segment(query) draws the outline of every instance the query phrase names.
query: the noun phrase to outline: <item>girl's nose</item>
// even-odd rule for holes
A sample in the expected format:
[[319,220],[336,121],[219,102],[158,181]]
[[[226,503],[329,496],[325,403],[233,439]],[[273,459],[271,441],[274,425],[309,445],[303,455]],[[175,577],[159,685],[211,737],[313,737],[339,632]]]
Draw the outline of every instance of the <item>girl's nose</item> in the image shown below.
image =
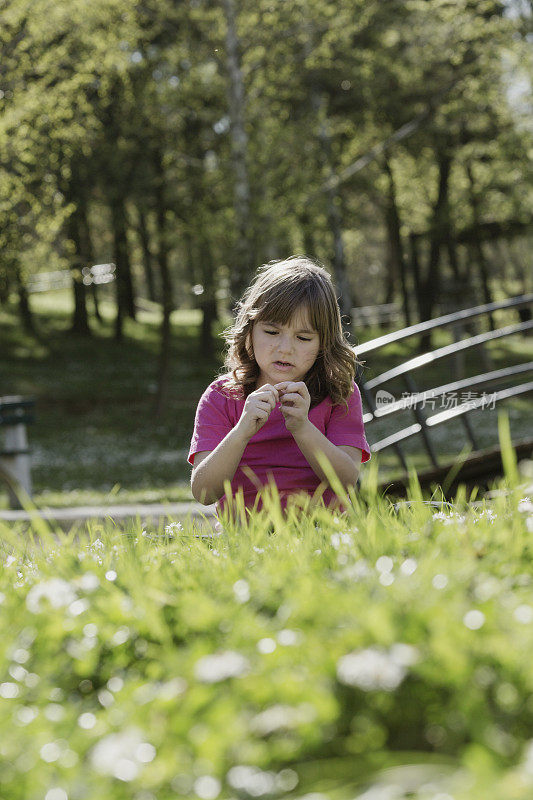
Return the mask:
[[279,350],[284,353],[287,352],[291,352],[292,348],[292,343],[289,337],[283,338],[283,336],[280,340],[279,345]]

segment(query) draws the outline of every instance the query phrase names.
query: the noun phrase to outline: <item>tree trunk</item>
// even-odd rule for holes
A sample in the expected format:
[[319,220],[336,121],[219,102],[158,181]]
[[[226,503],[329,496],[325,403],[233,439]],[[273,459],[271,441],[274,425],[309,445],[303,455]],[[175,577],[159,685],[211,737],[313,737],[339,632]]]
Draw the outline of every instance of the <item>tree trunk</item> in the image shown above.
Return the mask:
[[70,260],[70,269],[73,282],[74,310],[70,329],[72,333],[83,336],[89,336],[91,332],[89,323],[86,300],[86,287],[83,281],[82,269],[88,264],[82,241],[80,219],[79,200],[73,192],[71,201],[76,204],[67,224],[67,234],[74,246],[74,253]]
[[405,326],[411,326],[411,317],[407,279],[407,268],[401,236],[400,219],[396,198],[396,190],[393,172],[387,157],[385,157],[384,162],[385,171],[389,179],[386,212],[386,225],[388,236],[388,242],[392,269],[394,273],[399,275],[402,298],[402,304]]
[[315,251],[314,229],[310,219],[308,211],[304,210],[299,216],[299,220],[302,233],[304,254],[312,257]]
[[337,289],[339,293],[339,304],[341,312],[343,327],[351,324],[351,310],[355,301],[352,296],[352,292],[347,274],[342,229],[342,222],[338,202],[338,194],[337,190],[327,190],[327,213],[329,225],[333,235],[333,255],[332,262],[334,277]]
[[[326,188],[326,210],[329,228],[333,239],[333,250],[331,260],[335,284],[339,295],[339,303],[344,331],[349,333],[351,321],[351,309],[356,303],[347,275],[342,228],[342,217],[340,209],[340,196],[337,188]],[[319,95],[314,88],[311,92],[311,103],[315,116],[319,119],[318,138],[322,164],[328,173],[328,179],[334,178],[334,171],[332,166],[331,137],[328,129],[326,115],[326,98]]]
[[[346,334],[350,332],[351,320],[351,309],[357,303],[348,280],[343,239],[341,204],[341,200],[338,188],[333,179],[336,177],[333,166],[332,145],[327,116],[327,98],[313,86],[310,92],[310,103],[313,115],[318,122],[317,136],[321,163],[326,173],[326,211],[329,228],[332,234],[333,242],[331,261],[335,283],[339,297],[339,304],[341,312],[343,328]],[[314,35],[312,25],[308,22],[305,27],[305,35],[303,49],[304,58],[308,58],[312,52]]]
[[415,291],[418,314],[418,321],[422,321],[423,297],[423,288],[418,249],[418,235],[412,232],[409,234],[410,255],[410,259]]
[[18,296],[18,305],[21,322],[24,330],[33,336],[37,335],[34,318],[30,308],[28,291],[23,281],[21,271],[17,263],[14,266],[14,271]]
[[158,250],[157,257],[160,275],[162,295],[161,299],[163,313],[160,332],[160,347],[157,371],[157,388],[154,411],[155,417],[160,417],[166,405],[168,396],[170,359],[170,345],[171,335],[170,318],[173,307],[172,287],[168,261],[169,246],[166,219],[166,195],[165,176],[161,150],[156,149],[154,156],[155,188],[156,219]]
[[[441,277],[440,273],[441,247],[447,225],[447,218],[449,179],[451,163],[451,157],[446,153],[438,153],[437,158],[439,170],[439,180],[437,200],[434,207],[432,224],[430,234],[429,253],[426,277],[423,284],[422,298],[422,321],[429,320],[433,317],[436,299],[439,295],[441,290]],[[421,350],[429,350],[431,346],[431,332],[422,334],[419,346]]]
[[200,339],[200,356],[211,361],[214,357],[215,347],[213,332],[213,325],[218,317],[217,311],[215,282],[213,257],[209,241],[207,237],[204,235],[199,237],[200,257],[199,259],[202,272],[202,281],[204,290],[201,296],[202,321]]
[[[198,347],[198,353],[201,359],[211,360],[215,352],[215,342],[213,332],[213,326],[219,317],[216,296],[216,278],[212,252],[209,240],[204,231],[208,230],[207,226],[203,225],[199,216],[194,214],[190,229],[185,233],[183,238],[192,282],[201,283],[203,290],[198,300],[198,306],[202,314]],[[195,196],[200,203],[202,187],[197,182]]]
[[[526,274],[524,267],[512,249],[511,243],[507,240],[506,245],[506,251],[514,273],[515,278],[520,284],[520,290],[522,294],[526,294],[528,290]],[[517,310],[519,321],[524,322],[531,320],[532,316],[532,312],[530,307],[525,307]]]
[[[490,289],[488,266],[479,232],[480,224],[480,208],[479,197],[476,186],[471,164],[466,164],[466,172],[469,180],[470,198],[473,220],[473,246],[478,266],[484,302],[487,304],[493,302],[492,293]],[[488,314],[490,330],[495,330],[495,321],[492,313]]]
[[251,196],[247,166],[248,139],[245,128],[245,89],[240,60],[240,44],[237,31],[234,0],[223,0],[223,5],[226,24],[226,51],[229,80],[228,90],[232,163],[234,178],[234,207],[236,230],[235,252],[230,287],[234,301],[238,299],[249,282],[254,266],[254,254],[251,236]]
[[[84,256],[85,264],[88,267],[94,265],[95,260],[90,228],[86,198],[83,194],[80,198],[79,213],[79,224],[80,242]],[[98,299],[98,289],[94,281],[91,281],[90,288],[94,312],[96,318],[98,322],[102,322],[102,318],[99,310]]]
[[153,266],[152,263],[153,259],[150,247],[150,240],[147,223],[146,214],[142,208],[138,208],[138,216],[139,222],[138,231],[143,257],[143,265],[148,296],[151,301],[156,302],[156,295]]
[[11,282],[9,273],[7,263],[4,262],[0,267],[0,304],[3,305],[7,304],[10,295],[11,287]]
[[117,307],[115,323],[115,336],[118,342],[122,337],[122,323],[125,315],[135,320],[135,309],[133,285],[126,230],[126,218],[123,199],[112,195],[111,200],[111,209],[113,236],[114,259],[116,267],[116,297]]

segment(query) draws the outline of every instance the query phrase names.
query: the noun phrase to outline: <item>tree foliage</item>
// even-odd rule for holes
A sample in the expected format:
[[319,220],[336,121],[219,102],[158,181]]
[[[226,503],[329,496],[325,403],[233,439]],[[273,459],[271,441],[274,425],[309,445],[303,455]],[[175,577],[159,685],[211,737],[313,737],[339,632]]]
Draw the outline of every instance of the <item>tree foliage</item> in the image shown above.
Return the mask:
[[[117,262],[117,336],[121,336],[124,316],[135,316],[135,298],[148,294],[162,300],[167,318],[173,306],[199,301],[204,313],[201,342],[204,354],[211,350],[211,325],[217,313],[217,300],[228,285],[239,288],[259,262],[305,251],[331,265],[346,304],[403,300],[406,314],[425,317],[438,310],[439,290],[453,284],[495,292],[495,279],[506,274],[518,257],[500,260],[509,240],[531,236],[531,127],[527,117],[532,58],[529,40],[531,13],[528,4],[487,0],[393,0],[297,0],[293,3],[192,1],[146,0],[132,4],[119,0],[4,0],[0,14],[0,300],[32,273],[55,265],[71,267],[77,291],[78,330],[89,330],[81,270],[94,256],[94,242],[110,242],[105,258]],[[418,274],[409,245],[418,247]],[[157,280],[150,279],[151,259],[157,268]],[[526,290],[525,276],[514,291]]]

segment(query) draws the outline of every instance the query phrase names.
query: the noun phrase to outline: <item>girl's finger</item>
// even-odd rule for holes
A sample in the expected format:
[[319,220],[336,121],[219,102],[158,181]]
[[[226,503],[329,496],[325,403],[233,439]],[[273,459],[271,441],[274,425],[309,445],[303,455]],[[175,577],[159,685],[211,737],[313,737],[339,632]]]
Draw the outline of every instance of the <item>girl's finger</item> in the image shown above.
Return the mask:
[[260,392],[274,398],[276,403],[279,399],[279,393],[276,387],[269,384],[264,385],[266,386],[261,387]]
[[269,413],[272,411],[275,406],[275,404],[271,398],[266,399],[261,399],[257,401],[256,407],[264,410]]
[[303,398],[301,394],[293,392],[294,393],[288,393],[283,395],[283,397],[281,401],[282,405],[286,404],[287,402],[291,402],[296,403],[301,402]]

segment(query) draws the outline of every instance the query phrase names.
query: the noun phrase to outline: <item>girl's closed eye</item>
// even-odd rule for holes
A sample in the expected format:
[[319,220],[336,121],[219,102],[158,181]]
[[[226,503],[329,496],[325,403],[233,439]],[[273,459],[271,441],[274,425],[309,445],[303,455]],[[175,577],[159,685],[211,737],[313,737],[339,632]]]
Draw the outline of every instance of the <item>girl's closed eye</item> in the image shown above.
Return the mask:
[[[270,335],[277,335],[279,331],[271,330],[264,330],[264,332]],[[311,341],[311,339],[302,336],[298,336],[298,339],[302,341]]]

